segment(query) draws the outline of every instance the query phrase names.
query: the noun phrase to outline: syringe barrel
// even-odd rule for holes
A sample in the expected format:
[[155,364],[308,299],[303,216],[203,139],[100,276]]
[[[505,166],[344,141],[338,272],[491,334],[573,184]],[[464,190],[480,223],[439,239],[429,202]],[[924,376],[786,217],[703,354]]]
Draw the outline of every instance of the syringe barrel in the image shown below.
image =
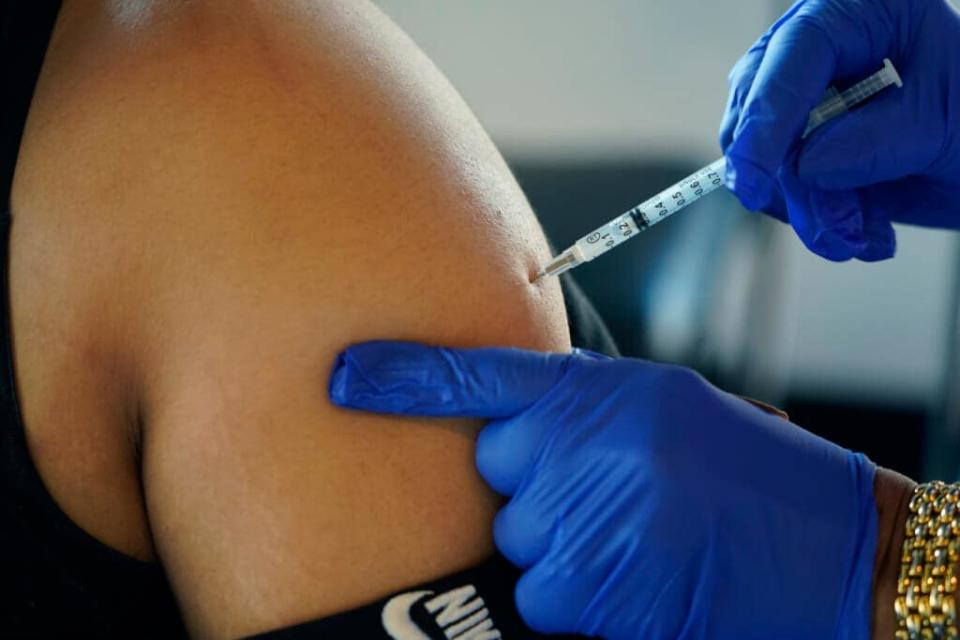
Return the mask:
[[605,253],[622,243],[670,216],[720,187],[723,183],[725,172],[725,158],[720,158],[607,223],[577,241],[574,246],[577,252],[578,258],[585,262]]

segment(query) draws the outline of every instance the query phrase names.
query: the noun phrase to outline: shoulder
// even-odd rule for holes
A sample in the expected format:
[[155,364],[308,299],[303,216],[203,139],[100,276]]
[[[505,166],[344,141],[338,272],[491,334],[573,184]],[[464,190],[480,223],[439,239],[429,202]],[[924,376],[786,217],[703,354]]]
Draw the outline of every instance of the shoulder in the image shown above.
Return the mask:
[[[51,47],[51,63],[41,81],[17,182],[66,229],[81,227],[105,249],[119,251],[115,259],[138,267],[126,271],[140,289],[158,287],[151,299],[137,302],[157,308],[142,317],[163,325],[143,328],[150,335],[168,334],[177,313],[203,290],[251,295],[290,296],[312,304],[355,296],[360,285],[379,303],[400,310],[421,294],[460,299],[471,290],[475,321],[518,325],[501,303],[504,292],[524,305],[523,314],[537,308],[561,314],[559,288],[530,286],[529,278],[548,251],[538,224],[501,157],[457,93],[408,38],[368,2],[283,0],[275,2],[207,2],[102,2],[100,11],[84,16]],[[297,288],[277,289],[277,280],[298,280]]]
[[64,223],[48,230],[89,238],[90,250],[110,254],[102,287],[130,293],[127,316],[143,392],[145,493],[156,545],[194,630],[206,635],[240,635],[354,606],[384,593],[467,566],[490,552],[489,527],[496,500],[481,485],[472,465],[474,422],[450,421],[445,428],[335,410],[325,399],[326,377],[337,351],[355,341],[391,337],[464,346],[503,345],[562,350],[570,346],[557,282],[529,282],[548,249],[535,217],[494,146],[454,90],[407,38],[367,2],[271,2],[129,3],[158,9],[125,23],[93,21],[94,37],[51,66],[45,90],[59,93],[34,118],[32,178],[51,188],[31,191]]

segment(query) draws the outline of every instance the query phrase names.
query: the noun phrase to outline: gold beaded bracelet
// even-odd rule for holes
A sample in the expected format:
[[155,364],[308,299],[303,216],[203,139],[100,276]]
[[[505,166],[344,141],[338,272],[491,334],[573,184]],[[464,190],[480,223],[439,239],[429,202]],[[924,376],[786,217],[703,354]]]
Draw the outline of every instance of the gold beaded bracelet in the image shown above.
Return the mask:
[[916,486],[909,505],[910,515],[906,523],[906,535],[902,549],[901,566],[895,610],[897,621],[896,640],[960,640],[957,623],[956,595],[958,584],[958,564],[960,560],[960,506],[960,484],[947,485],[942,482],[937,481]]

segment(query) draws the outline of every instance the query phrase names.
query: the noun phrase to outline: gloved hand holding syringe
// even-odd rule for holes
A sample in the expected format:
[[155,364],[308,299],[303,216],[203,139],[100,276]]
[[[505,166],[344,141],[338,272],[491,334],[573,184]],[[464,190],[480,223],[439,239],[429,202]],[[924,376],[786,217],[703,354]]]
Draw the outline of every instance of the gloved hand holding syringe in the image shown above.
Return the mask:
[[[538,273],[537,278],[547,275],[558,275],[596,258],[724,185],[726,159],[720,158],[633,208],[580,239],[573,245],[545,264]],[[826,99],[812,110],[804,134],[804,138],[814,129],[833,118],[844,113],[891,85],[902,86],[901,78],[889,59],[884,59],[884,67],[872,75],[842,92],[831,90]]]

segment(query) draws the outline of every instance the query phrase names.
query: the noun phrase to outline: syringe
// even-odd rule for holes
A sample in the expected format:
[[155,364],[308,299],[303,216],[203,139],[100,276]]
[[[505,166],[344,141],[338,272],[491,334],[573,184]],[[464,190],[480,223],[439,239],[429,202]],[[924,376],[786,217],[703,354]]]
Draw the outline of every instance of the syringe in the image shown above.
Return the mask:
[[[573,245],[559,254],[543,266],[538,273],[537,279],[546,275],[558,275],[593,259],[607,252],[714,191],[724,183],[725,169],[725,158],[720,158],[581,238]],[[826,93],[826,98],[811,111],[805,132],[804,138],[815,128],[845,112],[891,85],[902,86],[901,78],[889,59],[884,59],[884,68],[840,93],[832,88]]]

